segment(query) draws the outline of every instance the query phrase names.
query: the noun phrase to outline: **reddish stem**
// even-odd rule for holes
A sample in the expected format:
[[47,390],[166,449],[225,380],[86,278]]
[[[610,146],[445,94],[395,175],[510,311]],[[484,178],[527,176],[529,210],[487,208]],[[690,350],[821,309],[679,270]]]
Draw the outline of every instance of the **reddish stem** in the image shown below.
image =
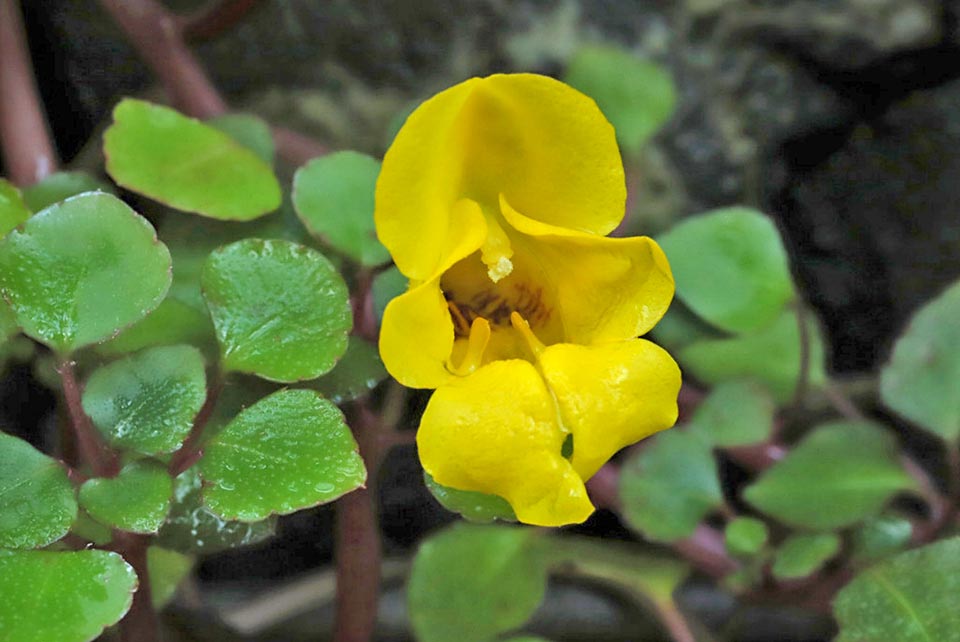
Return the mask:
[[116,475],[119,470],[119,462],[116,456],[103,442],[100,436],[82,407],[81,392],[75,376],[75,363],[70,360],[65,360],[58,367],[57,371],[60,376],[65,400],[75,435],[77,444],[82,460],[90,466],[96,476],[101,477],[111,477]]
[[728,456],[736,462],[751,471],[758,472],[765,470],[785,457],[788,451],[786,447],[776,442],[768,442],[755,445],[732,447],[724,449]]
[[100,0],[101,5],[108,11],[149,66],[159,78],[174,105],[189,115],[199,118],[207,118],[223,114],[227,109],[226,104],[214,87],[197,60],[186,46],[178,29],[175,16],[154,0]]
[[189,435],[179,450],[174,453],[168,465],[168,472],[175,477],[185,471],[198,461],[202,454],[202,449],[200,445],[204,429],[214,410],[222,388],[222,382],[218,381],[210,385],[205,401],[195,418]]
[[134,594],[131,607],[120,623],[120,637],[123,642],[159,642],[159,622],[152,604],[152,596],[147,561],[147,552],[151,537],[118,530],[114,530],[112,547],[132,566],[138,577],[138,588]]
[[209,40],[215,38],[241,21],[253,7],[257,5],[260,0],[215,0],[195,12],[185,16],[179,16],[177,20],[179,29],[186,39],[193,41]]
[[380,588],[381,558],[382,554],[376,506],[376,476],[384,453],[378,437],[381,427],[379,418],[360,402],[347,407],[349,423],[357,440],[368,471],[367,486],[352,492],[338,500],[335,537],[337,590],[334,635],[334,642],[370,642],[375,627]]
[[0,0],[0,139],[8,175],[17,185],[30,185],[56,170],[58,161],[37,89],[18,1],[14,0]]
[[715,528],[701,524],[690,537],[671,543],[674,550],[691,563],[700,571],[714,578],[721,578],[738,569],[739,565],[726,551],[723,534]]

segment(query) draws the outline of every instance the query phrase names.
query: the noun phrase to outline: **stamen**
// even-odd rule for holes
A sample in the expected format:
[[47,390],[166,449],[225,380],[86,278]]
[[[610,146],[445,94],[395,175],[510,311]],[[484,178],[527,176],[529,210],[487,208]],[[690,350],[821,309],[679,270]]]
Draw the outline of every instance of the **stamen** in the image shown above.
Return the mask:
[[467,349],[460,364],[455,368],[454,373],[460,376],[465,376],[472,373],[482,365],[482,361],[485,350],[490,339],[491,331],[490,326],[487,320],[481,317],[476,317],[470,327]]
[[456,336],[467,336],[471,329],[470,324],[465,317],[457,305],[453,300],[448,300],[447,303],[449,309],[454,323]]
[[523,336],[534,356],[538,358],[545,348],[544,344],[538,339],[532,331],[527,321],[518,313],[515,311],[510,314],[511,325]]
[[488,235],[481,249],[481,260],[487,266],[489,278],[495,283],[512,273],[513,265],[510,258],[513,254],[513,250],[509,238],[497,222],[488,217]]

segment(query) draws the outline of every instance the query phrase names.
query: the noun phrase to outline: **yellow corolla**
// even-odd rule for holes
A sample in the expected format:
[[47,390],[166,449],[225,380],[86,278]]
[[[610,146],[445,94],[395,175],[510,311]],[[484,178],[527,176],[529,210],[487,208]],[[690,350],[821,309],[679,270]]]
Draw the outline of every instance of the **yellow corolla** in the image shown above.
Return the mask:
[[548,526],[582,522],[594,511],[583,484],[618,450],[676,422],[680,372],[672,358],[654,343],[641,339],[665,313],[675,291],[669,266],[659,246],[649,238],[607,238],[623,217],[626,197],[623,169],[613,130],[592,100],[559,81],[539,75],[515,74],[471,79],[439,93],[411,113],[384,159],[376,193],[376,229],[400,271],[410,279],[409,290],[386,306],[379,346],[387,370],[405,386],[436,389],[423,416],[417,438],[422,465],[438,483],[457,489],[494,494],[507,499],[521,522]]

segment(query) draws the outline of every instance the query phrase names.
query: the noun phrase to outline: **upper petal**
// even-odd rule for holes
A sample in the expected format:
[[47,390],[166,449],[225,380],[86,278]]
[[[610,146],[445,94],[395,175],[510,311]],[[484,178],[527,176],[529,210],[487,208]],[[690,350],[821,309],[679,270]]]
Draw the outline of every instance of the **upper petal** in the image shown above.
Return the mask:
[[512,236],[517,254],[524,253],[532,256],[540,268],[539,278],[551,286],[563,325],[566,342],[585,344],[623,340],[645,334],[659,321],[669,306],[674,294],[674,282],[667,259],[656,242],[648,237],[608,238],[566,229],[536,221],[518,212],[504,196],[500,202],[502,215],[516,232]]
[[623,217],[626,193],[622,164],[613,129],[592,99],[554,79],[532,74],[510,74],[471,79],[442,92],[423,103],[410,115],[385,156],[377,186],[375,215],[378,235],[404,274],[425,281],[444,259],[449,239],[458,227],[450,221],[451,206],[461,198],[469,198],[494,211],[501,192],[531,218],[555,225],[603,235],[613,230]]
[[657,345],[642,339],[590,346],[559,344],[548,347],[539,356],[541,370],[558,403],[564,426],[573,433],[572,465],[583,480],[588,479],[620,449],[674,424],[677,418],[677,397],[681,383],[680,370],[669,354]]
[[525,360],[495,361],[466,377],[452,380],[434,393],[424,413],[417,437],[420,458],[425,470],[438,482],[446,486],[501,496],[510,503],[520,521],[534,525],[553,526],[583,522],[594,510],[581,479],[569,462],[560,455],[565,436],[559,424],[555,403],[535,367]]

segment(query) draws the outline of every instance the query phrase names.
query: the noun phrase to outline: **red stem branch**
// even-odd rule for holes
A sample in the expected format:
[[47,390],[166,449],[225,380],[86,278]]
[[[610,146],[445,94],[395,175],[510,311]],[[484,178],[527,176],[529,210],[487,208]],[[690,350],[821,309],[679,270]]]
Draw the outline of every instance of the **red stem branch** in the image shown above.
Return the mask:
[[168,465],[168,472],[175,477],[185,471],[198,461],[202,454],[200,444],[203,434],[203,430],[213,413],[222,388],[222,381],[217,381],[209,386],[205,401],[195,418],[189,435],[179,450],[174,453]]
[[0,141],[8,175],[17,185],[30,185],[56,170],[58,161],[39,96],[29,55],[25,31],[17,0],[0,0]]
[[83,410],[80,389],[76,379],[74,361],[66,360],[59,365],[57,371],[60,376],[64,397],[75,435],[78,449],[83,462],[89,465],[97,477],[111,477],[116,475],[119,470],[119,463],[116,456],[104,443],[89,418]]
[[226,104],[195,57],[183,41],[175,16],[161,5],[153,0],[100,0],[100,4],[106,9],[160,80],[172,102],[177,108],[194,117],[207,118],[222,114],[227,110]]
[[334,642],[370,642],[375,626],[380,589],[382,552],[377,518],[376,477],[383,455],[378,433],[382,428],[379,418],[362,403],[355,403],[347,408],[348,420],[357,440],[368,471],[367,486],[352,492],[338,500],[335,536],[336,566],[336,605],[334,635]]
[[138,577],[138,588],[134,594],[131,607],[120,623],[120,635],[122,642],[159,642],[159,623],[156,612],[152,604],[152,596],[147,561],[147,552],[151,536],[139,535],[114,529],[112,546],[134,569]]
[[183,33],[184,37],[191,41],[201,41],[215,38],[241,21],[253,7],[257,5],[260,0],[214,0],[198,10],[187,15],[179,16],[177,20],[179,30]]

